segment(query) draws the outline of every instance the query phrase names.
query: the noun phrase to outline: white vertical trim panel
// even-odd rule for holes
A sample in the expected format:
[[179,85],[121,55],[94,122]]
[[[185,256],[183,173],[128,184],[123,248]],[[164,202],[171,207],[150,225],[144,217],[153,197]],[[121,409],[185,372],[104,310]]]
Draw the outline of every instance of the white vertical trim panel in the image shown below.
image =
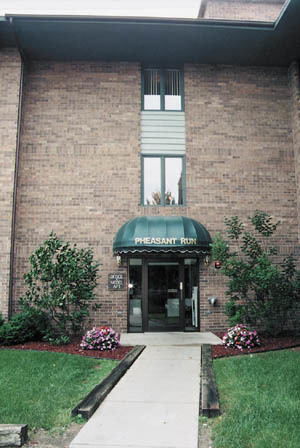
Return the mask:
[[142,154],[173,154],[184,155],[186,150],[185,139],[185,112],[150,111],[141,111],[141,150]]

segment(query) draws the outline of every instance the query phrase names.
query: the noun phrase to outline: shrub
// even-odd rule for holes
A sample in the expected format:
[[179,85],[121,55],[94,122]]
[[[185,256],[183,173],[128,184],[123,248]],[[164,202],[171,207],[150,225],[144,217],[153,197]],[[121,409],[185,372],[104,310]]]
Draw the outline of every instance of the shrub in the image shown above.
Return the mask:
[[43,340],[51,344],[52,345],[65,345],[70,343],[70,337],[66,335],[54,336],[52,335],[55,334],[55,330],[54,332],[52,328],[51,331],[46,334],[43,338]]
[[244,325],[239,324],[234,327],[230,328],[224,335],[222,339],[223,343],[226,347],[239,349],[240,350],[246,349],[250,350],[255,347],[261,345],[261,344],[256,331],[253,331]]
[[117,333],[111,328],[107,326],[102,326],[98,328],[95,327],[84,335],[81,344],[80,343],[81,348],[89,350],[114,350],[120,346],[119,338],[119,334]]
[[226,295],[230,298],[225,307],[231,325],[242,322],[252,325],[263,327],[267,333],[274,335],[280,334],[290,326],[296,327],[298,323],[298,316],[296,311],[300,303],[300,275],[295,257],[291,254],[282,260],[277,249],[273,246],[270,239],[278,228],[279,222],[273,223],[271,218],[267,213],[257,210],[249,219],[253,229],[246,232],[244,223],[236,216],[224,220],[227,228],[227,236],[232,242],[231,248],[220,233],[214,237],[212,247],[213,258],[221,263],[221,273],[228,278]]
[[75,244],[72,248],[70,243],[61,241],[52,231],[48,238],[30,257],[31,271],[23,276],[28,290],[20,300],[23,307],[32,306],[47,313],[51,319],[53,331],[47,335],[47,339],[53,342],[64,339],[72,334],[77,334],[82,331],[84,321],[89,315],[89,308],[95,297],[94,291],[97,281],[98,264],[93,259],[92,249],[78,249]]
[[4,319],[1,313],[0,314],[0,328],[4,323]]
[[27,341],[40,340],[49,330],[49,320],[47,316],[44,312],[32,308],[28,308],[15,315],[7,322],[0,327],[0,343],[4,345],[11,345],[23,343]]

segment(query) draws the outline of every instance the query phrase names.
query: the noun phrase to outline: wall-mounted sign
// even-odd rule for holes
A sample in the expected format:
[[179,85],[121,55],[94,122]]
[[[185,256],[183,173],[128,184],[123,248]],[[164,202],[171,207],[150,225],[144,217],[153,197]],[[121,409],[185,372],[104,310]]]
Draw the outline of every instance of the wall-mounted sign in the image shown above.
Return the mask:
[[108,289],[117,291],[118,290],[124,290],[125,288],[125,274],[123,273],[111,273],[109,274],[108,275]]
[[135,245],[150,245],[148,244],[155,245],[197,245],[197,239],[195,238],[189,238],[181,237],[183,238],[169,237],[168,238],[162,237],[136,237],[135,240]]

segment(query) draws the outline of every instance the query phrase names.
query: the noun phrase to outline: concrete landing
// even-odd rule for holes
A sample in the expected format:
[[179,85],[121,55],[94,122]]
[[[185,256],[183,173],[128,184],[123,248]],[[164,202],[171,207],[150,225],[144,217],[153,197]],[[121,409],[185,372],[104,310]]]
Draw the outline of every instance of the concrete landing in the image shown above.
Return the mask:
[[126,345],[167,346],[198,346],[204,344],[220,344],[223,342],[216,336],[210,332],[161,332],[148,332],[144,333],[127,333],[121,334],[120,340],[122,345]]

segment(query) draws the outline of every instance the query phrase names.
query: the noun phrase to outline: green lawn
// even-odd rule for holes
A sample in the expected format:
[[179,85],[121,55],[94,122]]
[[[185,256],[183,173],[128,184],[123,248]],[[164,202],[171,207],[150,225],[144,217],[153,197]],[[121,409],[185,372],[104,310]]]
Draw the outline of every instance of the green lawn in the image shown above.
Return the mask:
[[219,392],[222,415],[213,427],[214,448],[300,448],[300,351],[290,351],[286,350],[261,354],[251,355],[235,358],[226,358],[215,360],[214,364]]
[[111,372],[118,362],[107,360],[98,360],[80,356],[46,352],[14,350],[0,350],[0,423],[27,423],[30,429],[39,428],[52,429],[68,425],[72,422],[71,411],[88,392],[106,376]]

